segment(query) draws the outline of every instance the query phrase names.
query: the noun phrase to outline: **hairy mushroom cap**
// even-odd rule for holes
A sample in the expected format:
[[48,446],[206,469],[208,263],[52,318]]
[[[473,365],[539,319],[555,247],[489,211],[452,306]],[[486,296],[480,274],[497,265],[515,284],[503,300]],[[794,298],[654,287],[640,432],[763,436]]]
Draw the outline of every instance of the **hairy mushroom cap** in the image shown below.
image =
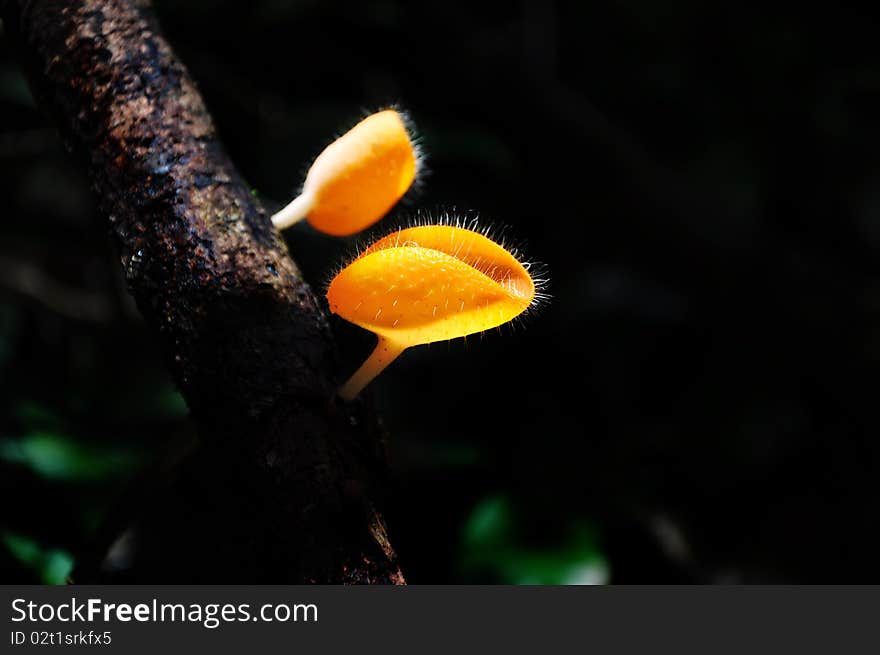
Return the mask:
[[457,338],[491,329],[512,320],[531,306],[536,297],[536,283],[524,266],[502,246],[478,232],[451,225],[427,225],[400,230],[374,243],[337,275],[328,288],[327,297],[331,311],[345,319],[377,334],[380,340],[375,353],[344,387],[341,395],[345,398],[353,397],[391,361],[405,349],[416,345]]
[[455,226],[442,225],[414,227],[398,231],[374,243],[333,279],[327,294],[331,310],[349,321],[407,347],[460,337],[494,328],[509,321],[527,309],[535,298],[535,284],[525,267],[501,246],[479,233]]
[[412,185],[417,173],[419,157],[402,115],[393,108],[369,115],[323,150],[308,171],[301,195],[271,219],[277,227],[284,228],[305,217],[315,229],[334,236],[347,236],[366,229],[384,216]]

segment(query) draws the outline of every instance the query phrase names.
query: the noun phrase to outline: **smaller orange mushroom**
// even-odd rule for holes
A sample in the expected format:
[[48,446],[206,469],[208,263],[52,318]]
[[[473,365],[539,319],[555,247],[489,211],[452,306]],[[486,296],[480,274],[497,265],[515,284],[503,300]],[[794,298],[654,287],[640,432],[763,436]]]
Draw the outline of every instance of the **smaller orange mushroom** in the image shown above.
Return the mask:
[[403,117],[397,110],[389,109],[368,116],[328,146],[316,159],[309,170],[300,195],[272,217],[273,224],[280,229],[286,228],[305,218],[317,230],[336,236],[347,236],[365,229],[383,217],[411,186],[416,176],[419,162],[418,152],[412,141]]
[[341,388],[339,394],[344,400],[352,400],[375,377],[408,347],[462,337],[502,325],[528,309],[536,299],[536,283],[524,265],[502,246],[478,232],[451,225],[426,225],[400,230],[374,243],[336,276],[329,286],[327,297],[331,311],[345,319],[377,334],[379,343],[368,359]]

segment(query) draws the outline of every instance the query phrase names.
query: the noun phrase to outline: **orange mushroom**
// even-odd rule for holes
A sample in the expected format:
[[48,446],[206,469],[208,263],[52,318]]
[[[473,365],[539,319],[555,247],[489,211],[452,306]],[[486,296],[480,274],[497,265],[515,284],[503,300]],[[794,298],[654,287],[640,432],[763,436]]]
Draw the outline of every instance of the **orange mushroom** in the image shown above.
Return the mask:
[[305,218],[315,229],[336,236],[350,235],[365,229],[383,217],[411,186],[417,173],[419,156],[410,136],[403,116],[397,110],[389,109],[368,116],[328,146],[316,159],[309,170],[300,195],[284,208],[272,217],[273,224],[281,230]]
[[350,401],[375,377],[408,347],[461,337],[499,326],[513,319],[531,306],[537,298],[536,282],[522,263],[502,246],[478,232],[453,225],[424,225],[400,230],[374,243],[338,274],[330,284],[327,295],[331,312],[378,335],[378,344],[367,360],[342,387],[338,395]]

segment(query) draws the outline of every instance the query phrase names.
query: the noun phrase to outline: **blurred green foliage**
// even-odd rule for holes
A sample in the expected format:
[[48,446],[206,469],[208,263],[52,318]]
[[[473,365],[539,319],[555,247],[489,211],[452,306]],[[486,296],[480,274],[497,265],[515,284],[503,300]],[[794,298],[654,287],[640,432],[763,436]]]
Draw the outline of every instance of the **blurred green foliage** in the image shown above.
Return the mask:
[[78,443],[69,437],[49,432],[34,432],[15,439],[0,439],[0,458],[9,463],[25,465],[36,473],[49,479],[72,481],[96,481],[117,477],[124,477],[132,471],[140,460],[135,452],[125,449],[94,448]]
[[582,521],[573,522],[564,533],[563,538],[555,542],[531,544],[522,538],[523,522],[529,519],[517,515],[516,507],[510,498],[502,494],[496,494],[485,498],[475,506],[463,526],[460,554],[460,563],[463,573],[478,578],[488,576],[502,584],[537,585],[603,584],[609,581],[610,573],[608,564],[600,549],[594,528]]
[[39,580],[44,584],[55,585],[65,584],[74,564],[71,554],[63,550],[42,547],[35,539],[10,532],[1,532],[0,540],[13,556],[25,566],[31,569],[39,576]]

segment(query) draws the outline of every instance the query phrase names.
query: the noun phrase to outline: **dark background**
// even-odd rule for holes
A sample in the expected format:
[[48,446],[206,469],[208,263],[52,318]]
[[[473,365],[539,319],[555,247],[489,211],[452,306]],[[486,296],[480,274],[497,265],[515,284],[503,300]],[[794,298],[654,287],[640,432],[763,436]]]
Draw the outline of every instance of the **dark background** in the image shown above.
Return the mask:
[[[880,164],[880,56],[875,19],[831,4],[819,10],[705,6],[695,1],[467,2],[160,0],[156,8],[170,40],[199,83],[227,146],[246,178],[271,207],[292,198],[312,157],[362,114],[397,101],[418,126],[430,169],[421,190],[376,227],[381,233],[408,222],[417,209],[478,211],[484,222],[501,227],[550,273],[552,300],[524,321],[499,333],[409,351],[371,386],[391,435],[392,487],[385,514],[409,582],[615,583],[730,582],[880,582],[877,375],[880,370]],[[62,582],[111,506],[148,466],[170,466],[196,437],[154,345],[126,294],[86,180],[33,103],[6,41],[0,42],[0,580]],[[288,233],[292,254],[318,290],[359,241],[326,238],[302,224]],[[335,322],[344,358],[352,371],[372,348],[372,335]]]

